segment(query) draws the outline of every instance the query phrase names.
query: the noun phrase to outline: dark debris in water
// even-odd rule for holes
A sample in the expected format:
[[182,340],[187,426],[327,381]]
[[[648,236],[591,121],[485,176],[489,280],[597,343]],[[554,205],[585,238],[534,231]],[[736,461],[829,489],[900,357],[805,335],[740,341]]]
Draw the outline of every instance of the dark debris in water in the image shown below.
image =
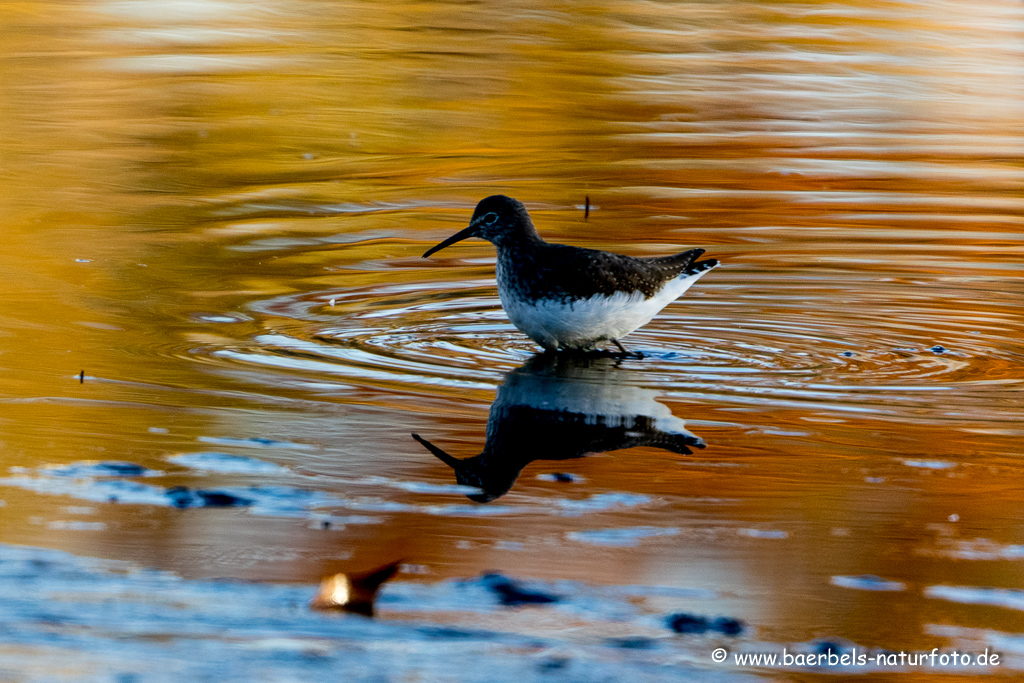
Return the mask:
[[943,354],[947,352],[946,348],[940,345],[935,345],[929,349],[931,351],[937,355]]
[[714,625],[717,630],[724,635],[731,636],[738,636],[743,632],[745,627],[742,621],[732,618],[721,617],[715,620]]
[[484,574],[481,580],[498,598],[500,603],[505,606],[520,606],[530,604],[547,604],[559,602],[559,597],[541,592],[527,589],[520,583],[508,577],[495,573]]
[[99,464],[99,467],[114,476],[122,476],[129,477],[144,476],[149,470],[142,466],[135,463],[125,462],[107,462]]
[[682,613],[678,613],[669,616],[667,620],[668,627],[677,633],[683,634],[698,635],[714,632],[729,636],[736,636],[741,634],[745,628],[743,622],[737,619],[728,617],[720,617],[713,619],[703,616]]
[[559,483],[575,483],[582,480],[581,476],[566,472],[556,472],[554,473],[538,475],[537,479]]
[[193,489],[182,486],[178,486],[167,489],[166,494],[171,501],[173,507],[181,508],[212,507],[247,507],[253,505],[255,501],[224,491]]

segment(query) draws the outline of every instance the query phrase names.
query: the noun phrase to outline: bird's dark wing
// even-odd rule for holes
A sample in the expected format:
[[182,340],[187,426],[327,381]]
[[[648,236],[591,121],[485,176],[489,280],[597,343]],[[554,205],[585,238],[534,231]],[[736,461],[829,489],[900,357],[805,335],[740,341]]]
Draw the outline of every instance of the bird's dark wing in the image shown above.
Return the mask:
[[650,258],[637,258],[613,253],[554,244],[547,244],[535,251],[530,263],[521,263],[521,284],[526,290],[527,295],[542,298],[585,298],[597,294],[609,296],[617,292],[642,293],[645,298],[649,298],[658,292],[664,283],[693,268],[695,273],[717,264],[717,261],[695,262],[704,250],[694,249],[673,256]]

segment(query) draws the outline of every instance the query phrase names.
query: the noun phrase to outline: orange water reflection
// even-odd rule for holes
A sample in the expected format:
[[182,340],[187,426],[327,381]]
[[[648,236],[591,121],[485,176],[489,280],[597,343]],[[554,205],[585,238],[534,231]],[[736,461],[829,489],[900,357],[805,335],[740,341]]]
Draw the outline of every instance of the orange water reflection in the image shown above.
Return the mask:
[[[314,519],[92,502],[5,486],[0,540],[128,559],[193,575],[305,581],[403,556],[441,578],[496,568],[538,577],[702,587],[717,592],[712,611],[744,618],[764,640],[793,641],[833,635],[890,648],[933,647],[938,626],[1018,633],[1019,610],[943,602],[923,596],[928,585],[1020,588],[1020,426],[1024,101],[1021,76],[1024,12],[1019,4],[850,2],[590,3],[584,5],[421,3],[89,3],[78,5],[0,3],[0,88],[3,249],[0,253],[0,423],[4,467],[28,468],[88,460],[129,461],[167,472],[167,486],[264,482],[168,466],[168,455],[219,449],[281,464],[308,487],[353,500],[405,504],[362,511],[379,522],[320,529]],[[461,455],[480,452],[495,389],[536,350],[507,323],[496,304],[491,246],[468,242],[439,264],[418,259],[424,249],[464,225],[476,200],[495,191],[523,199],[548,239],[651,256],[699,245],[726,264],[633,338],[654,357],[628,367],[710,446],[687,458],[649,448],[573,461],[580,485],[536,479],[566,466],[532,462],[502,501],[523,509],[507,516],[432,514],[430,505],[465,503],[464,494],[393,488],[411,482],[449,486],[452,473],[408,438],[427,432]],[[634,527],[674,529],[628,548],[573,542],[581,532]],[[646,501],[574,516],[552,513],[552,505],[610,493],[644,496]],[[829,580],[865,573],[908,584],[899,594],[849,590]],[[308,448],[207,442],[209,437],[259,438]],[[586,223],[579,207],[588,194],[595,206]]]

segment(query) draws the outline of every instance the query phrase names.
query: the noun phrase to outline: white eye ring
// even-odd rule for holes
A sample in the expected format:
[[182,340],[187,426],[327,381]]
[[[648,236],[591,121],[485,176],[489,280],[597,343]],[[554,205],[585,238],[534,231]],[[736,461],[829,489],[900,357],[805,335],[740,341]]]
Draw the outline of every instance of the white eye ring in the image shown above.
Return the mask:
[[488,225],[492,225],[497,222],[498,218],[497,214],[493,212],[490,212],[483,217],[483,222]]

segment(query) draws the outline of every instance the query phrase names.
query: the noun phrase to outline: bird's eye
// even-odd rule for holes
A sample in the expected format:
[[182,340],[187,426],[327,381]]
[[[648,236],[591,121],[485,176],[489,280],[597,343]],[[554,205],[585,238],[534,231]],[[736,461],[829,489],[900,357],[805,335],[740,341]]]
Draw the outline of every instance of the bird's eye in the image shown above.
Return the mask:
[[498,216],[495,212],[490,212],[483,217],[483,222],[488,225],[492,225],[498,220]]

